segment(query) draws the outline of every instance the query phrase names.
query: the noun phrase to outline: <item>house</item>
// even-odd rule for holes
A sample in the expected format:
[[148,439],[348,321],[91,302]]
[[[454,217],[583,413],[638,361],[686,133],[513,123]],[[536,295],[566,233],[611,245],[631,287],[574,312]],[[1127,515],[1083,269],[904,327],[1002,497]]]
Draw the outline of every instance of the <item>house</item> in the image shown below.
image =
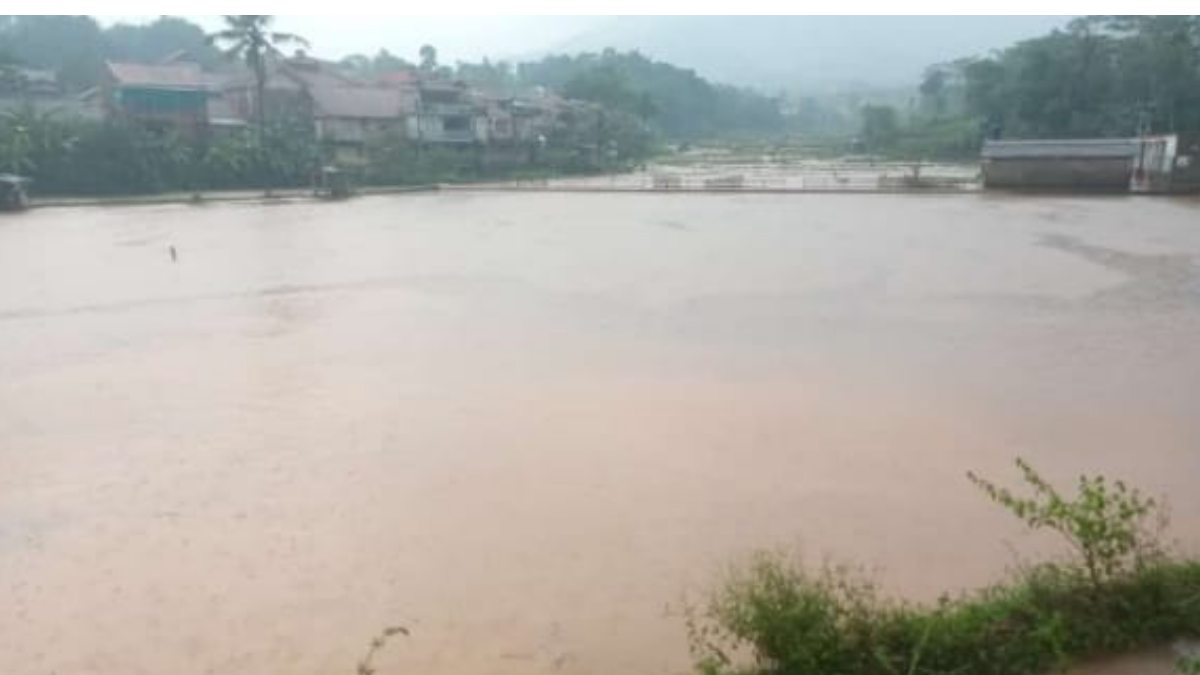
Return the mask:
[[[345,74],[335,64],[310,57],[301,50],[291,57],[273,59],[268,63],[264,94],[264,103],[269,119],[288,119],[311,125],[315,137],[329,152],[334,163],[346,166],[363,165],[367,160],[367,147],[373,138],[387,134],[406,135],[408,121],[416,118],[416,91],[361,80]],[[254,119],[257,83],[252,73],[244,69],[224,77],[217,99],[209,104],[212,124],[221,119],[227,125],[235,123],[246,124]]]
[[101,111],[87,96],[88,92],[78,93],[68,93],[61,85],[54,71],[6,65],[0,67],[0,110],[31,110],[37,114],[52,114],[57,116],[95,119],[101,117]]
[[515,138],[515,127],[511,104],[513,100],[480,94],[476,98],[478,105],[483,109],[486,129],[487,142],[504,144],[513,142]]
[[374,139],[389,135],[403,137],[406,132],[406,121],[416,114],[416,102],[397,89],[368,86],[318,86],[308,90],[312,100],[311,111],[317,139],[331,152],[334,163],[344,165],[364,165],[368,159],[368,144]]
[[198,64],[183,62],[151,64],[107,62],[106,72],[100,87],[101,105],[108,116],[132,121],[149,128],[162,130],[171,129],[187,135],[197,135],[206,128],[208,120],[208,102],[213,90],[212,78],[205,74]]
[[485,107],[478,102],[465,83],[423,78],[417,82],[418,102],[416,124],[409,127],[409,137],[423,144],[462,144],[485,143],[488,139],[488,121]]

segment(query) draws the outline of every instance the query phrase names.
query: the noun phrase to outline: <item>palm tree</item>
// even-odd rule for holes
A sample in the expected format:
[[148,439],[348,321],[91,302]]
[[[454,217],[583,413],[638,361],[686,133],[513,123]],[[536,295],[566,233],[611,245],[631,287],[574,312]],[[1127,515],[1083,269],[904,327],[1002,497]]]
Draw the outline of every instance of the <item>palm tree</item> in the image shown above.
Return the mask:
[[294,34],[269,31],[274,17],[267,15],[224,15],[226,28],[207,36],[208,44],[220,43],[226,58],[242,60],[254,74],[256,88],[255,103],[255,119],[260,141],[265,123],[264,101],[267,75],[266,60],[268,55],[280,53],[280,46],[295,44],[308,47],[310,43],[304,38]]

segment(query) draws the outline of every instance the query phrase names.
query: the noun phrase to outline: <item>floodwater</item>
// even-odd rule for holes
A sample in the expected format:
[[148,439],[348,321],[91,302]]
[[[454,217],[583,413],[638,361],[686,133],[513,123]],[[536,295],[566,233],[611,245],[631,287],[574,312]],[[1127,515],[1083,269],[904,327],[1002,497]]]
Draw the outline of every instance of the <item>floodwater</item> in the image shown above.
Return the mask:
[[920,178],[926,187],[938,186],[943,189],[975,190],[979,188],[979,163],[916,163],[847,158],[839,160],[756,157],[716,157],[705,155],[690,157],[685,154],[660,163],[651,164],[641,171],[605,175],[510,181],[499,184],[511,187],[541,187],[630,190],[669,189],[692,190],[742,188],[752,190],[805,191],[873,191],[903,188],[906,180]]
[[1200,414],[1200,202],[1169,199],[879,195],[609,195],[452,192],[322,203],[46,209],[0,220],[0,671],[7,675],[213,673],[230,675],[351,673],[370,636],[393,623],[408,627],[376,660],[382,674],[682,674],[688,665],[681,611],[729,565],[764,547],[863,564],[891,594],[919,599],[996,580],[1020,560],[1058,552],[1055,540],[1028,534],[964,480],[965,470],[1013,480],[1012,457],[1025,456],[1057,482],[1083,471],[1107,473],[1171,497],[1174,536],[1191,551],[1200,540]]

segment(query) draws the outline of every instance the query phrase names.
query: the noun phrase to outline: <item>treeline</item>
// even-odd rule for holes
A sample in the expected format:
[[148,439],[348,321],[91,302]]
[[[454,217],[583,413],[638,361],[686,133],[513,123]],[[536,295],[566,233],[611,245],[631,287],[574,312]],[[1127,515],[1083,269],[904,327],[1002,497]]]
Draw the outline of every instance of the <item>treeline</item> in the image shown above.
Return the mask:
[[[619,53],[612,50],[568,56],[550,56],[537,61],[515,64],[504,62],[457,63],[453,66],[439,63],[435,47],[423,46],[415,63],[382,49],[371,56],[356,54],[342,59],[339,64],[349,73],[366,78],[404,68],[416,68],[450,79],[460,79],[495,94],[527,94],[537,86],[635,114],[661,135],[677,140],[740,134],[774,134],[786,130],[779,100],[745,89],[710,82],[693,71],[653,60],[637,52]],[[0,62],[54,70],[71,91],[96,85],[103,74],[105,59],[154,62],[181,51],[208,68],[222,64],[221,51],[206,43],[204,30],[183,18],[163,17],[144,25],[117,24],[105,29],[88,16],[0,16]]]
[[90,16],[29,15],[25,16],[0,16],[0,63],[54,70],[67,90],[78,90],[97,85],[103,74],[106,60],[154,62],[180,51],[186,52],[190,58],[208,66],[219,64],[222,58],[219,50],[206,43],[204,29],[182,18],[162,17],[146,25],[116,24],[104,29]]
[[672,139],[708,138],[731,135],[777,134],[785,130],[786,122],[778,100],[747,89],[712,83],[692,71],[650,59],[635,51],[623,53],[609,49],[601,53],[548,56],[538,61],[515,64],[503,61],[459,62],[453,67],[438,63],[435,48],[422,48],[420,63],[413,64],[383,49],[374,56],[351,55],[340,63],[351,72],[365,76],[405,67],[416,68],[463,81],[490,93],[513,95],[531,94],[536,87],[553,90],[567,97],[596,103],[634,115],[665,137]]
[[989,57],[968,59],[929,67],[909,110],[880,110],[892,106],[870,106],[863,109],[862,139],[869,149],[897,154],[943,156],[974,154],[983,138],[1074,138],[1130,136],[1141,133],[1177,133],[1187,140],[1200,136],[1200,16],[1090,16],[1073,20],[1062,30],[1019,43]]
[[692,71],[649,59],[637,52],[622,53],[606,50],[601,54],[590,53],[573,56],[550,56],[536,62],[519,64],[517,72],[522,81],[562,91],[568,96],[592,101],[631,112],[645,119],[667,136],[675,138],[708,138],[732,134],[772,134],[784,131],[785,121],[778,101],[750,90],[711,83]]
[[[25,68],[54,71],[67,96],[100,84],[108,59],[153,63],[179,54],[208,68],[221,69],[231,63],[200,27],[182,18],[162,17],[146,25],[119,24],[105,28],[87,16],[4,16],[0,18],[0,94],[5,97],[0,116],[0,171],[29,175],[41,194],[106,194],[309,185],[333,152],[316,138],[311,121],[273,116],[260,131],[182,136],[169,129],[152,130],[119,120],[77,119],[52,106],[23,104]],[[634,52],[555,56],[517,65],[500,62],[441,64],[435,47],[425,44],[412,62],[381,49],[374,56],[354,55],[341,59],[337,67],[366,81],[383,74],[411,68],[428,77],[461,80],[487,93],[516,96],[540,94],[543,89],[597,105],[573,107],[534,148],[421,148],[398,136],[380,136],[365,144],[369,157],[359,172],[361,181],[379,184],[418,183],[621,169],[641,161],[665,140],[778,133],[784,125],[777,101],[747,90],[710,83],[691,71],[654,61]]]

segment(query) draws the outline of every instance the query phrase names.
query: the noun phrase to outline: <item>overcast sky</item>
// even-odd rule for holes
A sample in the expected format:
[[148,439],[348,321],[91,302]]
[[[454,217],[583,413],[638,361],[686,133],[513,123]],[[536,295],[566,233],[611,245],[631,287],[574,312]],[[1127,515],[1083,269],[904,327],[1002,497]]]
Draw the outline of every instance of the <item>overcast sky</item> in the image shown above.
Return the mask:
[[[382,48],[415,62],[420,45],[431,44],[437,47],[441,62],[453,64],[456,60],[477,61],[486,56],[496,59],[535,55],[551,49],[588,28],[605,21],[606,17],[566,16],[468,16],[446,17],[348,16],[276,16],[276,29],[302,35],[312,43],[314,54],[335,59],[355,52],[372,54]],[[104,26],[117,22],[142,23],[155,20],[154,16],[97,16]],[[185,16],[209,31],[221,27],[221,16]]]
[[[772,91],[819,91],[848,88],[915,86],[928,65],[987,53],[1065,25],[1069,17],[1043,16],[454,16],[435,17],[279,15],[275,24],[278,30],[297,33],[311,41],[314,55],[335,60],[355,52],[373,56],[381,47],[412,62],[418,60],[418,50],[424,43],[436,46],[441,64],[484,59],[535,60],[549,53],[574,53],[612,48],[623,51],[636,49],[651,57],[694,70],[709,79]],[[222,17],[184,15],[210,32],[223,27]],[[99,16],[103,25],[122,21],[141,24],[156,19],[152,16]]]

